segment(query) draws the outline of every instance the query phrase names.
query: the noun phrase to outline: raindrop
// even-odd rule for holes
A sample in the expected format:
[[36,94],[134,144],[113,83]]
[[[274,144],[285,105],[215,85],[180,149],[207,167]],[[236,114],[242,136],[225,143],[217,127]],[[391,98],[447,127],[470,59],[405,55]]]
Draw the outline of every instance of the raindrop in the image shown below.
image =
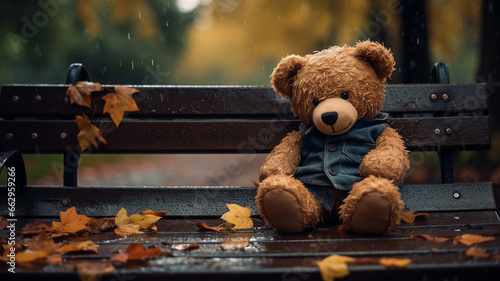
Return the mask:
[[132,59],[131,64],[132,71],[134,68],[134,62]]
[[416,44],[419,45],[419,38],[416,39]]
[[142,19],[141,12],[139,10],[138,15],[139,19]]
[[151,65],[154,66],[154,61],[155,60],[151,59]]
[[247,21],[245,19],[244,22],[245,28],[247,25]]
[[119,62],[119,66],[122,67],[122,62],[120,58]]
[[167,20],[165,24],[167,28],[169,25],[168,21]]
[[130,33],[128,33],[128,40],[132,39],[131,38]]

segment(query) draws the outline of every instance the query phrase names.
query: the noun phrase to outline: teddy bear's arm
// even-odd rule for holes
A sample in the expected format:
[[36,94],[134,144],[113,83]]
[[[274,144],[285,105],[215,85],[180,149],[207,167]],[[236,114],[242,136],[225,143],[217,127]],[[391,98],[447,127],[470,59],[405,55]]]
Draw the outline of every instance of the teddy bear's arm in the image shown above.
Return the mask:
[[302,135],[303,135],[301,131],[294,131],[287,134],[281,141],[271,152],[265,159],[259,170],[259,180],[262,181],[272,175],[293,175],[300,161],[300,147]]
[[402,183],[404,177],[409,167],[409,151],[407,150],[401,137],[394,129],[387,127],[381,135],[377,139],[376,144],[376,148],[368,153],[364,158],[360,166],[360,174],[366,177],[366,176],[373,175],[393,180],[397,184]]

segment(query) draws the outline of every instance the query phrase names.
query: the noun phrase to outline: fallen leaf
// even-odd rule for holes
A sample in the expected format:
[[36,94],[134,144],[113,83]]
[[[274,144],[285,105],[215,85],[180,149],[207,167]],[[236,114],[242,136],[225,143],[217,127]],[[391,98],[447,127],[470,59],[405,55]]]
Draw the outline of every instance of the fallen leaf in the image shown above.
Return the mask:
[[465,252],[465,256],[473,258],[481,258],[486,259],[492,256],[483,249],[479,247],[471,247]]
[[81,251],[89,251],[93,252],[97,254],[99,253],[98,250],[99,245],[95,244],[93,241],[87,240],[88,241],[70,243],[61,247],[56,249],[54,252],[57,253],[63,253]]
[[236,204],[226,204],[229,210],[228,212],[224,213],[220,218],[230,223],[234,224],[234,227],[230,230],[245,229],[249,229],[253,228],[253,222],[250,217],[251,213],[250,207],[247,205],[246,207],[242,207]]
[[241,250],[245,248],[250,245],[249,243],[249,239],[247,238],[243,238],[241,239],[229,240],[221,244],[217,245],[217,247],[219,247],[225,250]]
[[0,216],[0,230],[3,229],[7,228],[8,224],[7,218],[6,218],[2,216]]
[[26,250],[16,254],[16,262],[23,263],[28,263],[36,261],[46,257],[54,252],[57,248],[56,243],[51,239],[49,237],[46,232],[42,232],[36,236],[34,240],[30,241]]
[[171,246],[172,249],[185,251],[188,250],[192,250],[199,249],[200,247],[198,243],[194,243],[190,244],[178,244]]
[[140,212],[141,215],[152,215],[156,216],[163,217],[167,214],[167,211],[158,211],[156,212],[152,210],[145,210]]
[[218,226],[210,226],[208,225],[204,222],[200,223],[190,223],[197,225],[199,228],[199,230],[209,230],[218,232],[223,231],[229,230],[225,227],[220,225]]
[[121,267],[124,264],[126,264],[128,260],[128,256],[130,256],[126,253],[117,253],[111,257],[109,261],[115,266],[117,266],[118,263]]
[[456,244],[461,243],[468,246],[475,244],[491,241],[495,240],[495,237],[491,236],[485,236],[470,234],[463,234],[465,235],[458,236],[453,239],[453,242],[456,246]]
[[350,273],[348,269],[347,262],[353,262],[357,259],[351,257],[345,256],[336,255],[332,255],[318,262],[317,262],[323,281],[332,281],[336,278],[341,278],[346,276]]
[[36,220],[36,221],[28,223],[19,230],[19,234],[25,235],[26,234],[37,234],[42,232],[43,231],[49,231],[50,228],[51,227],[39,220]]
[[123,225],[113,230],[118,235],[122,237],[125,237],[134,234],[142,234],[145,232],[140,231],[140,227],[139,225],[135,225],[127,224],[128,225]]
[[153,230],[157,230],[155,224],[161,217],[155,215],[145,214],[147,215],[134,214],[129,217],[125,208],[122,208],[117,214],[115,218],[115,223],[118,228],[114,232],[123,237],[133,234],[139,234],[144,233],[140,230],[146,230],[150,229]]
[[144,247],[142,244],[130,244],[127,248],[125,252],[128,256],[128,260],[138,260],[161,256],[160,255],[164,252],[161,248],[154,247],[146,249]]
[[53,221],[50,229],[52,232],[50,237],[56,237],[63,236],[71,234],[75,234],[83,230],[90,231],[90,229],[86,224],[90,222],[95,219],[82,215],[78,214],[75,207],[69,207],[65,212],[60,211],[60,218],[61,222]]
[[380,258],[379,263],[384,266],[387,267],[406,268],[412,261],[411,259],[407,259],[391,258]]
[[135,93],[140,93],[140,91],[134,88],[127,87],[123,86],[115,86],[115,92],[108,94],[102,98],[106,102],[104,108],[103,113],[109,113],[111,118],[116,126],[117,128],[122,121],[126,111],[130,112],[139,111],[139,109],[135,101],[131,96]]
[[90,233],[100,233],[115,226],[115,218],[113,217],[109,218],[104,218],[96,219],[87,224],[87,226],[89,226],[91,228]]
[[409,224],[413,223],[418,217],[425,217],[430,216],[426,213],[419,213],[412,211],[403,211],[401,215],[401,220]]
[[79,81],[76,85],[70,84],[66,92],[66,96],[70,96],[70,103],[72,104],[76,103],[79,105],[91,108],[91,92],[97,92],[105,90],[100,83],[95,83],[84,81]]
[[419,234],[415,235],[412,235],[411,234],[410,239],[421,241],[423,241],[428,240],[436,243],[440,243],[445,242],[451,240],[450,238],[438,237],[426,234]]
[[75,118],[79,131],[77,138],[82,151],[84,151],[92,145],[97,151],[98,145],[96,139],[105,144],[108,144],[104,138],[100,129],[93,125],[91,123],[90,119],[84,114],[75,116]]
[[116,269],[110,263],[94,262],[85,262],[79,263],[76,267],[76,271],[81,281],[97,281],[101,280],[101,279],[104,274],[108,274],[114,271]]

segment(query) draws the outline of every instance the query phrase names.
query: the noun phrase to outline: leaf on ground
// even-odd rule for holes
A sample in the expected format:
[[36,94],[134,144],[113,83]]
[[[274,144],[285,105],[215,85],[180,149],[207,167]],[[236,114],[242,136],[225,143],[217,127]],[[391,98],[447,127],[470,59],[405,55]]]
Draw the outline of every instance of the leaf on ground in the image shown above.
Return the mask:
[[323,281],[332,281],[336,278],[341,278],[346,276],[350,274],[348,269],[347,262],[353,262],[357,259],[351,257],[345,256],[336,255],[332,255],[318,262],[317,262]]
[[79,131],[77,138],[82,151],[84,151],[92,145],[97,151],[98,145],[96,139],[105,144],[108,144],[102,134],[101,130],[95,126],[91,124],[91,120],[84,114],[75,116],[75,118]]
[[105,90],[100,83],[95,83],[84,81],[79,81],[76,85],[70,84],[70,85],[66,92],[66,96],[69,96],[71,104],[77,103],[79,105],[91,108],[91,92],[97,92]]
[[129,217],[125,208],[122,208],[117,214],[115,218],[115,223],[118,228],[114,232],[123,237],[133,234],[139,234],[144,233],[140,230],[157,230],[155,224],[162,217],[158,216],[149,214],[143,215],[138,214],[134,214]]
[[46,232],[42,232],[36,236],[34,240],[30,241],[26,250],[16,254],[16,262],[23,263],[28,263],[32,262],[37,261],[48,256],[54,252],[57,248],[56,243],[51,239],[49,237]]
[[249,239],[247,238],[241,238],[243,239],[239,239],[229,240],[221,244],[219,244],[216,246],[225,250],[242,250],[251,244],[249,244]]
[[199,249],[200,247],[201,246],[197,243],[193,243],[191,244],[178,244],[171,246],[172,249],[184,251]]
[[229,210],[228,212],[224,213],[220,218],[230,223],[234,224],[234,227],[230,230],[245,229],[249,229],[253,228],[253,222],[250,217],[251,211],[249,206],[242,207],[236,204],[226,204]]
[[491,254],[488,253],[483,249],[479,247],[471,247],[465,252],[465,256],[473,258],[481,259],[485,259],[490,258]]
[[7,218],[6,218],[2,216],[0,216],[0,230],[3,229],[7,228],[8,224]]
[[222,231],[230,230],[225,227],[226,226],[221,225],[217,226],[210,226],[208,225],[204,222],[200,223],[190,223],[192,224],[196,224],[194,225],[198,226],[200,231],[206,231],[206,230],[219,232]]
[[410,238],[411,239],[419,241],[423,241],[428,240],[436,243],[440,243],[445,242],[451,240],[450,238],[440,237],[438,237],[426,234],[418,234],[416,235],[411,235]]
[[93,241],[87,240],[88,241],[70,243],[59,248],[54,251],[56,253],[76,252],[78,251],[93,252],[97,254],[99,253],[98,250],[99,245],[95,244]]
[[141,215],[153,215],[161,217],[164,217],[167,213],[167,211],[158,211],[156,212],[152,210],[145,210],[140,212]]
[[125,252],[128,256],[128,260],[139,260],[151,258],[156,257],[162,255],[163,251],[161,248],[155,247],[149,248],[147,249],[146,250],[142,244],[130,244],[127,248]]
[[104,218],[96,219],[87,224],[90,228],[90,233],[100,233],[114,227],[115,225],[115,218],[113,217],[109,218]]
[[86,225],[90,222],[95,219],[82,215],[78,214],[75,207],[69,207],[65,212],[60,211],[60,222],[53,221],[50,229],[52,232],[50,237],[56,237],[63,236],[71,234],[76,234],[81,231],[90,231],[90,228]]
[[114,266],[109,263],[95,262],[81,262],[76,267],[76,271],[81,281],[97,281],[101,280],[102,276],[110,273],[115,270]]
[[401,220],[409,224],[413,223],[418,217],[426,217],[430,216],[426,213],[419,213],[412,211],[403,211],[401,215]]
[[405,268],[413,261],[410,259],[390,258],[380,258],[379,263],[384,266],[387,267]]
[[105,102],[103,113],[109,113],[111,118],[116,126],[117,128],[122,121],[126,111],[130,112],[139,111],[139,109],[135,101],[131,96],[135,93],[140,93],[140,91],[134,88],[127,87],[123,86],[115,86],[115,92],[108,94],[102,98]]
[[465,235],[458,236],[453,239],[453,242],[456,246],[456,244],[461,243],[468,246],[475,244],[491,241],[495,240],[495,237],[491,236],[485,236],[470,234],[463,234]]
[[25,235],[26,234],[37,234],[42,232],[43,231],[49,231],[50,228],[51,227],[39,220],[36,220],[36,221],[28,223],[19,230],[19,234]]

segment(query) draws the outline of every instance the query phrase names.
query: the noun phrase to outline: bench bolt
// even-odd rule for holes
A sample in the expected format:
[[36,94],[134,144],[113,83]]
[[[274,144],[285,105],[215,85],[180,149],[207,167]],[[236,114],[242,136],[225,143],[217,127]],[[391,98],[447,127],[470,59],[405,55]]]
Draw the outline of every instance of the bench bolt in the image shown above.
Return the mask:
[[32,133],[31,138],[33,139],[37,139],[38,138],[38,134],[36,133]]
[[42,97],[40,95],[36,95],[35,98],[36,101],[39,102],[41,101]]
[[436,128],[434,131],[435,134],[438,135],[442,132],[441,131],[439,128]]
[[60,134],[60,138],[62,139],[66,139],[67,137],[67,133],[64,132]]
[[15,102],[19,101],[19,96],[16,95],[12,97],[12,100]]
[[6,135],[6,139],[12,139],[13,137],[13,133],[7,133]]
[[461,196],[459,192],[455,192],[454,191],[453,196],[455,199],[459,199]]
[[452,128],[446,128],[446,134],[449,135],[453,132]]
[[449,95],[445,93],[442,95],[442,99],[445,101],[448,101],[449,99]]
[[435,101],[436,99],[437,101],[437,96],[438,98],[437,94],[433,93],[430,95],[431,100]]

